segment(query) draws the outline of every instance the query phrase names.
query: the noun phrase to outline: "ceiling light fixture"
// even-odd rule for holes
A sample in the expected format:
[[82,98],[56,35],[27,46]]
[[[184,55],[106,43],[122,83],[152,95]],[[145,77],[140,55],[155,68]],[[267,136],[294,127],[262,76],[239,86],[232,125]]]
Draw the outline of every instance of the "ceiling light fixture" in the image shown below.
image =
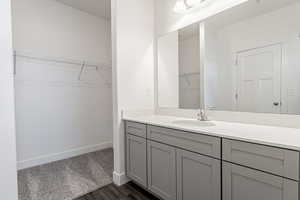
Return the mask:
[[173,9],[174,12],[177,13],[182,14],[186,12],[189,8],[188,3],[187,5],[186,0],[177,0],[177,1]]
[[173,11],[174,9],[174,12],[181,14],[185,13],[189,10],[193,8],[198,7],[201,5],[205,5],[203,4],[207,2],[210,0],[177,0],[176,4],[175,5]]

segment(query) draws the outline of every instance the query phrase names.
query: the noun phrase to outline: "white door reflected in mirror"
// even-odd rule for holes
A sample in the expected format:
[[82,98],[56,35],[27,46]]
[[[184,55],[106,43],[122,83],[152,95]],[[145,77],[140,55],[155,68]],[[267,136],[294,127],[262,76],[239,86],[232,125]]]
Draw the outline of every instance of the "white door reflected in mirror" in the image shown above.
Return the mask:
[[249,112],[270,113],[280,113],[280,105],[273,102],[280,102],[280,94],[281,60],[281,45],[271,45],[271,46],[253,49],[237,53],[237,80],[236,89],[237,93],[236,98],[236,107],[237,111]]

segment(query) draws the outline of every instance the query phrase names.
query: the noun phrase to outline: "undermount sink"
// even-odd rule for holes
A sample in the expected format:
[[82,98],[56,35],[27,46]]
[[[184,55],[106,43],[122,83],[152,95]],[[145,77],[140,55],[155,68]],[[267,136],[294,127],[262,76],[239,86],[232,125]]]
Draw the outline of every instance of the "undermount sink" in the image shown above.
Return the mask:
[[173,124],[185,126],[202,127],[208,127],[215,126],[216,124],[212,122],[206,121],[192,120],[193,119],[189,120],[176,120],[172,122]]

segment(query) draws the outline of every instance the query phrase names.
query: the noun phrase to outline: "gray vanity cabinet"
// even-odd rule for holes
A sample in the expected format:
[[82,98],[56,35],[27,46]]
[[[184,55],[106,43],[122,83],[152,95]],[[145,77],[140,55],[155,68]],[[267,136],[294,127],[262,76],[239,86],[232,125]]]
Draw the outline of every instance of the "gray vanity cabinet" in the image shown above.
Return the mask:
[[182,150],[177,149],[176,154],[177,152],[177,200],[221,200],[221,161],[216,159],[194,153],[188,151]]
[[216,137],[149,125],[132,122],[126,122],[126,172],[127,176],[154,194],[165,200],[281,200],[299,200],[299,178],[300,174],[299,170],[300,156],[298,151],[289,150],[285,149],[223,138]]
[[148,189],[152,192],[160,197],[165,200],[176,200],[176,151],[173,147],[163,144],[148,140]]
[[138,183],[146,188],[147,188],[147,150],[146,152],[147,147],[147,143],[145,138],[140,137],[129,134],[127,134],[126,137],[126,150],[127,148],[126,157],[126,170],[127,176]]
[[269,174],[259,171],[236,165],[231,163],[223,162],[222,169],[223,167],[223,200],[299,200],[298,193],[298,182]]

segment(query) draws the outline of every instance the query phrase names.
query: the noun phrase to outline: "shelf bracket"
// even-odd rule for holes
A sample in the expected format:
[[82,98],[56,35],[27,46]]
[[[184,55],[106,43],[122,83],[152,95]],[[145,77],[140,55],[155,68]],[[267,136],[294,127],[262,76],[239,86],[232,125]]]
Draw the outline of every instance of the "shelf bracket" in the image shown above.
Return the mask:
[[81,77],[85,67],[85,61],[83,61],[81,65],[80,73],[79,74],[78,79],[80,82],[81,78]]

